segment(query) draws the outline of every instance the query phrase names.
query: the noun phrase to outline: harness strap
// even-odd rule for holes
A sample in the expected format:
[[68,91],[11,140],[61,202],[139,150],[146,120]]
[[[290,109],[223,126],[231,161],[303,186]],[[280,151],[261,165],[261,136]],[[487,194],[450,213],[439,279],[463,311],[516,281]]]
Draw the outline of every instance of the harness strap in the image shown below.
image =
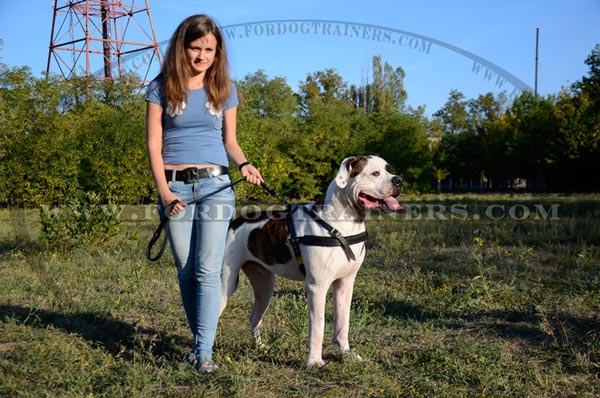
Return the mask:
[[[319,224],[328,231],[333,237],[328,239],[334,239],[340,244],[336,244],[333,246],[341,246],[345,253],[348,259],[355,261],[356,257],[350,247],[348,240],[335,228],[329,224],[324,220],[315,212],[313,208],[307,208],[306,206],[302,206],[305,212],[306,212]],[[366,232],[365,237],[362,241],[366,241]],[[319,238],[317,237],[311,237],[314,238]]]
[[[296,259],[303,274],[306,275],[304,263],[301,254],[299,246],[301,244],[309,246],[336,247],[341,247],[349,260],[355,261],[356,258],[350,246],[351,245],[364,242],[368,240],[368,235],[366,231],[351,236],[345,237],[337,230],[320,217],[317,214],[313,209],[305,206],[295,206],[288,204],[286,211],[286,216],[287,220],[289,237],[288,240],[294,252]],[[295,228],[292,215],[299,207],[306,212],[320,225],[326,229],[331,236],[323,236],[307,235],[298,237]]]
[[302,274],[306,276],[306,271],[304,263],[299,246],[299,239],[297,236],[296,229],[294,224],[292,215],[298,208],[298,206],[295,206],[288,203],[286,207],[286,218],[288,229],[288,244],[292,249],[298,265]]
[[[314,246],[333,247],[342,246],[339,241],[336,237],[332,237],[318,236],[306,235],[308,236],[303,236],[297,239],[299,243],[309,246]],[[350,245],[364,242],[368,240],[368,236],[366,231],[359,234],[344,237],[345,241]]]

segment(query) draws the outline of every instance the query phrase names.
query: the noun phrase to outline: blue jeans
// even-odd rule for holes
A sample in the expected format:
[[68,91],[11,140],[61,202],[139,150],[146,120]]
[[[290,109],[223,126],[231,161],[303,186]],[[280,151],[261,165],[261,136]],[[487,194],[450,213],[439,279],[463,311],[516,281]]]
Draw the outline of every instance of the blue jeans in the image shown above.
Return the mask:
[[[187,184],[178,181],[169,183],[170,190],[189,205],[183,211],[170,219],[168,229],[168,238],[177,269],[181,296],[188,323],[194,337],[193,353],[198,357],[211,359],[219,315],[221,295],[221,276],[224,257],[227,230],[235,210],[235,194],[232,188],[226,189],[205,199],[196,205],[189,204],[197,199],[231,183],[231,178],[227,175],[210,178],[204,178],[195,183]],[[159,212],[165,211],[159,197]]]

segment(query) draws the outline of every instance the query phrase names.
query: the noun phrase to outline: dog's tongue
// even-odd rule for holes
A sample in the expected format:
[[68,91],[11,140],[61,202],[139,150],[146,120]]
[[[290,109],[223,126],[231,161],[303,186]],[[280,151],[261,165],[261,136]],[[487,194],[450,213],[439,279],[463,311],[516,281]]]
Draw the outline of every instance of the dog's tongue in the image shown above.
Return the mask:
[[387,208],[392,211],[401,211],[405,210],[405,207],[399,204],[397,200],[393,197],[391,196],[384,199],[383,200]]

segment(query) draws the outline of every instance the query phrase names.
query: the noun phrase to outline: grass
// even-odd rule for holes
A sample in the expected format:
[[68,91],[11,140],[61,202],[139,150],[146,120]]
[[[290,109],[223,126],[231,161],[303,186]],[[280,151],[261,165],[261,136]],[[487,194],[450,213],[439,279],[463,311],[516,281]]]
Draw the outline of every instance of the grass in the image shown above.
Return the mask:
[[[41,250],[37,240],[39,225],[37,210],[7,209],[0,211],[0,397],[15,397],[467,397],[595,397],[600,395],[600,226],[600,197],[596,195],[503,195],[405,197],[409,212],[396,215],[374,216],[368,222],[370,240],[366,260],[356,281],[350,333],[352,347],[366,360],[358,362],[339,357],[333,345],[326,340],[323,354],[328,364],[320,370],[306,371],[307,308],[301,284],[280,279],[265,321],[263,337],[272,348],[268,351],[256,350],[251,342],[247,324],[253,294],[245,277],[221,319],[214,356],[222,369],[216,374],[202,377],[183,360],[191,343],[179,297],[175,272],[167,253],[159,263],[147,263],[142,251],[157,221],[151,206],[124,207],[121,238],[112,245],[60,253]],[[329,302],[326,334],[331,335],[331,306]]]

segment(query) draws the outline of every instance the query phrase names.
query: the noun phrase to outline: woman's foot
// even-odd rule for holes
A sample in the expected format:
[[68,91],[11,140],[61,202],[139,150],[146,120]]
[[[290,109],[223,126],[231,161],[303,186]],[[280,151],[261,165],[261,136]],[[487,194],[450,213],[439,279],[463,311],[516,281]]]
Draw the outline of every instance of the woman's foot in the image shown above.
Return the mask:
[[199,359],[198,360],[198,365],[197,369],[199,373],[204,374],[212,373],[218,370],[219,368],[217,365],[212,362],[213,361],[207,358],[203,357]]

